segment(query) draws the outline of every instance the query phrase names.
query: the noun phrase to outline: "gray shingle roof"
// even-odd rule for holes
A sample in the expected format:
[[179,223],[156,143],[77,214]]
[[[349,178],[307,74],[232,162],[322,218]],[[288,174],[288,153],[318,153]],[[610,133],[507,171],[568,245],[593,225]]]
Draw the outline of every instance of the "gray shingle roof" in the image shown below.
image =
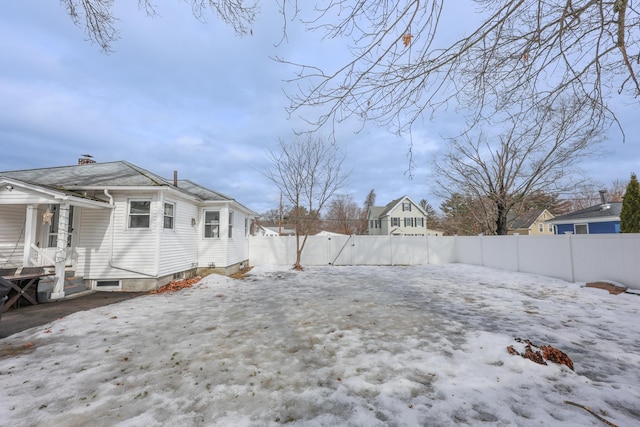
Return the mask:
[[519,215],[509,214],[507,221],[508,229],[527,229],[532,226],[537,219],[544,211],[544,209],[539,209],[537,210],[530,210],[520,213]]
[[619,217],[620,215],[622,204],[621,202],[611,202],[607,204],[608,209],[603,209],[601,204],[593,206],[563,215],[556,217],[548,222],[554,223],[555,222],[560,222],[576,220],[597,219],[611,217]]
[[4,176],[32,184],[57,188],[100,187],[129,186],[156,186],[171,185],[168,181],[157,175],[124,161],[89,164],[14,171],[0,172],[0,176]]
[[178,180],[178,186],[179,188],[188,192],[194,195],[202,200],[213,201],[228,201],[232,199],[222,194],[206,188],[199,185],[189,180]]
[[53,189],[81,196],[81,190],[93,188],[134,187],[154,187],[167,186],[204,201],[227,201],[234,202],[249,212],[253,212],[233,199],[188,180],[179,180],[177,188],[173,186],[173,180],[168,180],[137,166],[125,161],[109,162],[25,170],[0,172],[0,176],[10,178],[30,184]]

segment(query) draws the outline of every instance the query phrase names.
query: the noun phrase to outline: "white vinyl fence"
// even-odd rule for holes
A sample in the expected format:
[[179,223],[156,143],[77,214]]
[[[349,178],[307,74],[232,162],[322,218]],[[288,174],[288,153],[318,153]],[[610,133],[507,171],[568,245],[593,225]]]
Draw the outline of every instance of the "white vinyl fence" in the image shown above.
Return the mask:
[[[302,255],[302,265],[408,265],[458,263],[486,266],[511,271],[517,271],[559,278],[572,282],[588,282],[602,280],[619,282],[630,288],[640,289],[640,234],[600,234],[596,235],[510,236],[309,236]],[[278,237],[254,237],[249,240],[250,265],[293,265],[296,257],[296,242],[294,236]]]

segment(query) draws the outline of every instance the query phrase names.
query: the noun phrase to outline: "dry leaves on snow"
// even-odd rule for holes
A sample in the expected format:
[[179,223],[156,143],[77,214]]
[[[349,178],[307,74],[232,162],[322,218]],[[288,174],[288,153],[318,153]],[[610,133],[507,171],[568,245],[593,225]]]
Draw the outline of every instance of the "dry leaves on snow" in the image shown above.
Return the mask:
[[155,294],[166,293],[170,293],[178,291],[184,289],[190,288],[201,280],[201,277],[198,276],[191,279],[184,279],[176,281],[173,281],[161,287],[157,290],[153,290],[149,293]]
[[512,355],[518,355],[543,365],[547,365],[547,360],[552,362],[565,365],[574,371],[573,363],[567,354],[556,348],[549,345],[537,346],[527,339],[515,338],[517,342],[525,344],[525,351],[521,353],[512,346],[508,346],[507,349],[508,353]]

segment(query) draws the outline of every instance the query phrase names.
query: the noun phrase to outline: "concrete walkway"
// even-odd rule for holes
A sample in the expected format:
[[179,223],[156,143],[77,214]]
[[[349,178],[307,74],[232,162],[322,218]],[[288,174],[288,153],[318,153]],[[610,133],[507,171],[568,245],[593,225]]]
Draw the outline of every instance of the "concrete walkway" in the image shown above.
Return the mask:
[[107,305],[127,300],[139,296],[149,294],[146,292],[95,292],[89,294],[54,302],[22,307],[10,310],[2,314],[0,321],[0,339],[36,326],[40,326],[73,313]]

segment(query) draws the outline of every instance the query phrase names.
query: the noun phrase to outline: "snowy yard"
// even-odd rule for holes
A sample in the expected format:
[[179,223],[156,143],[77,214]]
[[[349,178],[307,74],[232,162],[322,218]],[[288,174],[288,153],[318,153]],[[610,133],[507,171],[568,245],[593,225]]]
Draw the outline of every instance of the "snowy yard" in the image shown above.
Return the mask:
[[[195,287],[177,293],[144,296],[118,304],[81,312],[0,340],[0,419],[5,426],[278,426],[378,426],[521,425],[605,426],[592,413],[564,401],[579,403],[617,426],[640,425],[640,295],[614,294],[555,279],[456,264],[438,266],[396,267],[310,267],[299,273],[283,267],[255,267],[243,281],[212,275]],[[558,364],[541,365],[507,352],[508,345],[524,350],[516,338],[528,339],[538,346],[548,344],[563,351],[573,360],[575,371]]]

